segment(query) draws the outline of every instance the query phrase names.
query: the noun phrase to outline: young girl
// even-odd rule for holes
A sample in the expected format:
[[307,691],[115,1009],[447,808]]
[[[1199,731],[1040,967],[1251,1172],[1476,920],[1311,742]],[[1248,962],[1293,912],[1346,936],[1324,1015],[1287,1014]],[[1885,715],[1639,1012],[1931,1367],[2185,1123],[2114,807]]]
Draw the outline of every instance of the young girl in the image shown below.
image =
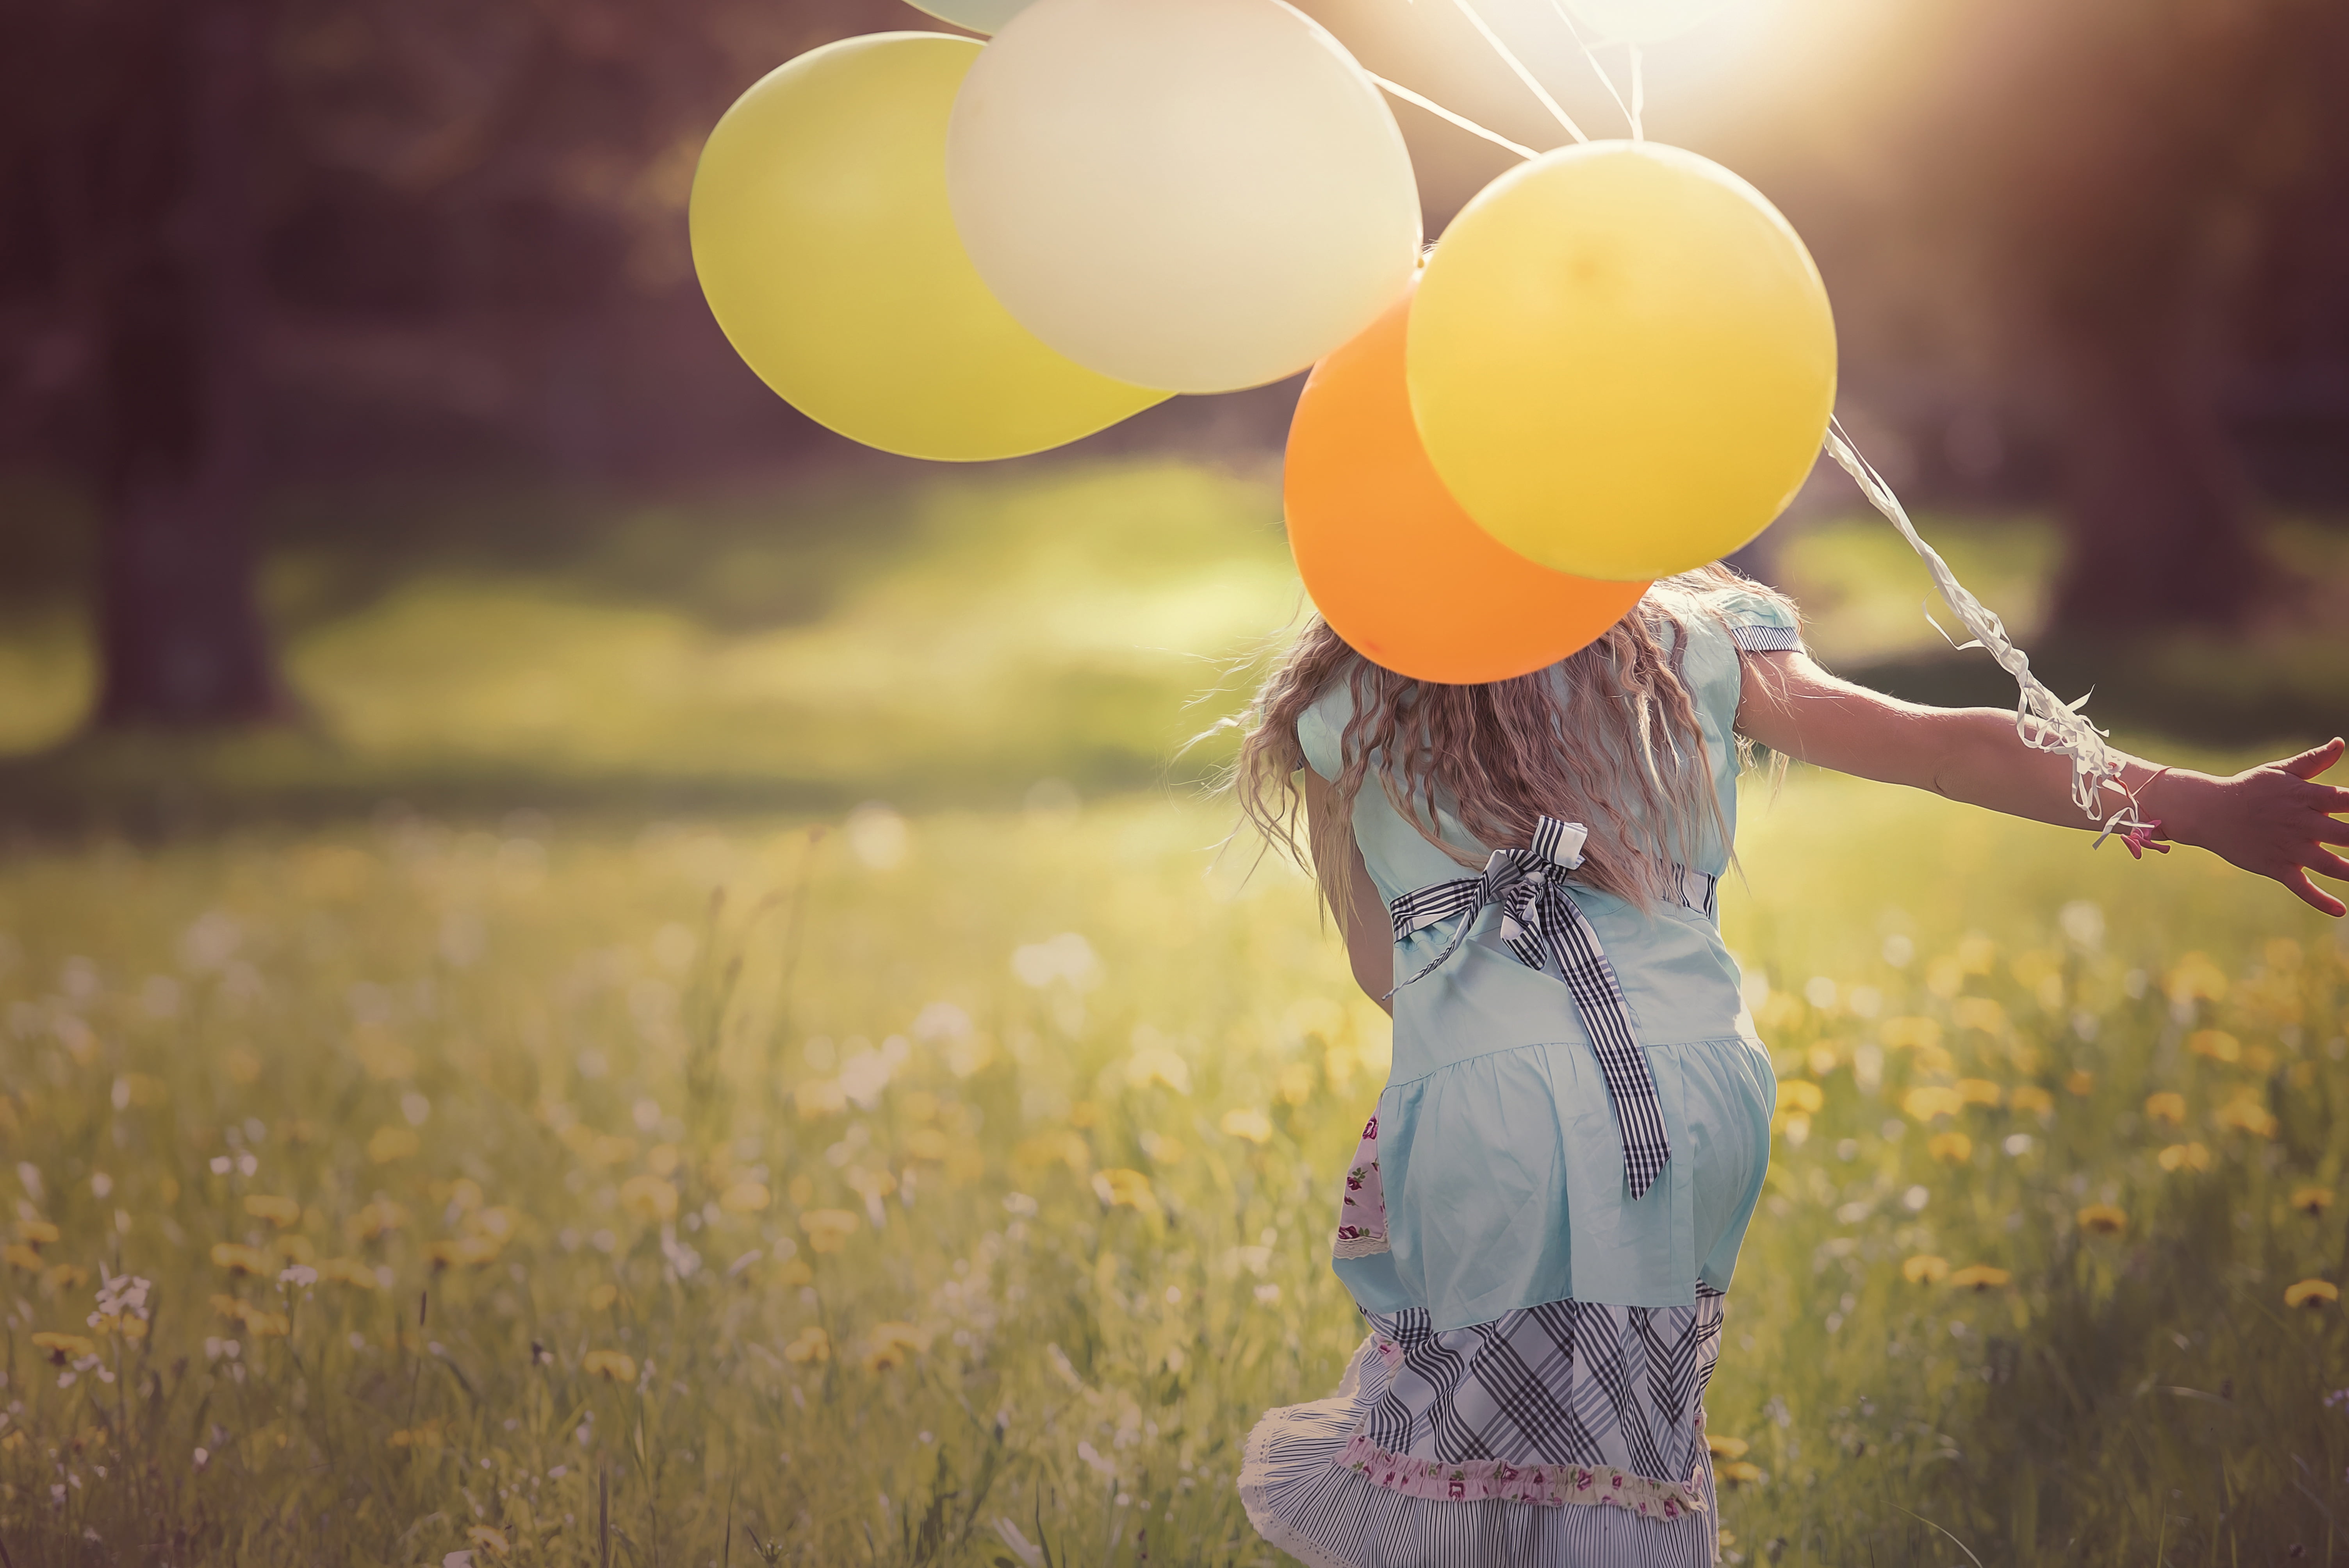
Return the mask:
[[[1340,921],[1356,979],[1394,1016],[1393,1070],[1346,1180],[1333,1262],[1371,1329],[1333,1398],[1268,1413],[1249,1438],[1239,1487],[1251,1519],[1268,1540],[1316,1568],[1530,1568],[1705,1564],[1715,1560],[1716,1515],[1701,1399],[1718,1357],[1723,1296],[1766,1170],[1775,1081],[1716,927],[1715,885],[1731,862],[1740,744],[2034,820],[2082,826],[2069,760],[2026,748],[2009,712],[1920,708],[1836,679],[1808,659],[1788,600],[1718,566],[1662,582],[1595,645],[1537,674],[1477,687],[1419,684],[1367,663],[1316,620],[1263,689],[1242,749],[1237,785],[1246,813],[1292,852],[1300,802],[1319,886]],[[2337,917],[2344,909],[2308,876],[2349,877],[2329,843],[2349,843],[2349,791],[2313,782],[2343,755],[2340,741],[2226,779],[2124,759],[2142,829],[2130,847],[2164,838],[2209,849]]]

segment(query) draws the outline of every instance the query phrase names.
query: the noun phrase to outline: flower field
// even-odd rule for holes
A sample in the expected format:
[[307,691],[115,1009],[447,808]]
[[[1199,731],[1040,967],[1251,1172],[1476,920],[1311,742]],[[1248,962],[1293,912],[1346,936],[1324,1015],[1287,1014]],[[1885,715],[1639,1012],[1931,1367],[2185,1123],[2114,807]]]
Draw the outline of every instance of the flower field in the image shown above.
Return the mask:
[[[1092,803],[1041,785],[1020,813],[910,817],[866,807],[838,822],[377,820],[168,844],[16,848],[0,866],[0,1191],[6,1194],[0,1541],[11,1568],[66,1563],[1142,1564],[1269,1562],[1233,1491],[1241,1439],[1261,1408],[1328,1393],[1359,1336],[1325,1261],[1340,1169],[1384,1077],[1385,1034],[1293,872],[1213,861],[1221,809],[1145,799]],[[1926,799],[1799,776],[1774,803],[1757,781],[1724,920],[1782,1082],[1776,1161],[1730,1302],[1725,1359],[1708,1402],[1731,1562],[1800,1564],[2324,1562],[2349,1549],[2349,1352],[2342,1327],[2345,952],[2326,923],[2193,851],[2142,864],[2061,830],[1977,819]]]

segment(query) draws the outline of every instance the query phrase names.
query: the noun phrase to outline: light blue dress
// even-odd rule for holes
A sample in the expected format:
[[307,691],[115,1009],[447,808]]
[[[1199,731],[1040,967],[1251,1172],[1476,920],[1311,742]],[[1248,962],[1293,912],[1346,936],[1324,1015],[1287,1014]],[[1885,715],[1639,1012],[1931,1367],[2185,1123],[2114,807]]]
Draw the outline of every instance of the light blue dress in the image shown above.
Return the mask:
[[[1273,1542],[1315,1565],[1676,1563],[1713,1560],[1712,1484],[1702,1433],[1702,1391],[1717,1357],[1721,1306],[1766,1169],[1775,1082],[1716,925],[1710,884],[1728,869],[1728,846],[1706,830],[1692,853],[1684,902],[1649,909],[1569,881],[1568,891],[1612,964],[1661,1102],[1671,1157],[1641,1197],[1631,1197],[1618,1117],[1583,1019],[1553,960],[1529,968],[1503,940],[1501,911],[1487,904],[1450,961],[1395,993],[1392,1070],[1349,1177],[1333,1264],[1372,1330],[1337,1398],[1271,1412],[1251,1436],[1241,1487],[1252,1518]],[[1733,831],[1741,652],[1798,647],[1796,620],[1778,601],[1734,589],[1697,593],[1661,584],[1649,595],[1702,729],[1723,821]],[[1366,865],[1383,900],[1475,874],[1426,841],[1371,781],[1357,793],[1351,823]],[[1298,737],[1315,772],[1335,779],[1352,700],[1340,679],[1302,717]],[[1445,923],[1398,941],[1396,975],[1413,975],[1455,934]],[[1490,852],[1439,809],[1440,831],[1479,862]]]

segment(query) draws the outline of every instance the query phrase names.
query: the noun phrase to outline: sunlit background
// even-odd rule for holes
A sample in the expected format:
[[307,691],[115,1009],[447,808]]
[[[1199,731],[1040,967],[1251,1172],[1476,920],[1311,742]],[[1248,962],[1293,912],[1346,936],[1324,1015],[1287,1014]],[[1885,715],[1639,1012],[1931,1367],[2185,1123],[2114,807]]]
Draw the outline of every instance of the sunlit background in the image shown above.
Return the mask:
[[[699,140],[737,93],[792,54],[852,32],[939,25],[882,1],[95,0],[0,19],[0,1187],[1,1533],[12,1562],[1044,1563],[1268,1562],[1230,1491],[1240,1437],[1261,1407],[1327,1393],[1354,1326],[1322,1257],[1338,1171],[1384,1071],[1383,1036],[1294,872],[1217,844],[1233,814],[1204,798],[1256,662],[1306,609],[1280,530],[1279,452],[1297,384],[1168,404],[1052,455],[959,469],[854,449],[777,402],[729,351],[692,281],[683,210]],[[2349,1351],[2340,1329],[2344,946],[2324,922],[2190,851],[2161,861],[1804,774],[1747,788],[1746,881],[1723,903],[1783,1083],[1780,1148],[1711,1403],[1733,1563],[2330,1562],[2349,1508]],[[1727,163],[1783,209],[1817,256],[1838,314],[1844,423],[2051,681],[2140,750],[2232,768],[2334,734],[2349,717],[2349,9],[2321,0],[1740,0],[1640,61],[1644,131]],[[2011,686],[1935,629],[1924,571],[1832,470],[1740,562],[1795,594],[1829,665],[1920,700],[2011,703]],[[1307,8],[1381,76],[1529,147],[1568,138],[1448,0],[1313,0]],[[1588,135],[1624,135],[1629,51],[1583,52],[1550,0],[1488,0],[1484,15]],[[1513,155],[1399,102],[1433,233]]]

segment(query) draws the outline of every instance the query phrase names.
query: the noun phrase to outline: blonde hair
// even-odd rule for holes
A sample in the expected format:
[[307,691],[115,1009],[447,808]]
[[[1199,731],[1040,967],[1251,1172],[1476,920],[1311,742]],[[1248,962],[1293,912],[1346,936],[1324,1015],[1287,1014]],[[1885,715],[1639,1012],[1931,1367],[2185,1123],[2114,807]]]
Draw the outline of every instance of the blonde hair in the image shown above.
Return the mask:
[[[1412,680],[1364,660],[1314,615],[1262,685],[1247,714],[1230,784],[1241,811],[1273,844],[1321,875],[1323,895],[1339,908],[1351,859],[1351,805],[1371,772],[1399,814],[1456,862],[1481,869],[1483,857],[1443,839],[1434,814],[1440,804],[1475,841],[1495,848],[1526,844],[1542,815],[1582,822],[1590,830],[1578,879],[1645,906],[1665,897],[1669,867],[1693,859],[1708,826],[1726,848],[1728,836],[1694,704],[1676,667],[1688,638],[1682,623],[1723,589],[1741,589],[1785,605],[1785,598],[1719,563],[1660,582],[1630,613],[1588,646],[1548,668],[1506,681],[1459,686]],[[1353,699],[1333,789],[1336,810],[1306,824],[1310,854],[1297,832],[1304,799],[1297,776],[1307,766],[1297,722],[1339,680]]]

